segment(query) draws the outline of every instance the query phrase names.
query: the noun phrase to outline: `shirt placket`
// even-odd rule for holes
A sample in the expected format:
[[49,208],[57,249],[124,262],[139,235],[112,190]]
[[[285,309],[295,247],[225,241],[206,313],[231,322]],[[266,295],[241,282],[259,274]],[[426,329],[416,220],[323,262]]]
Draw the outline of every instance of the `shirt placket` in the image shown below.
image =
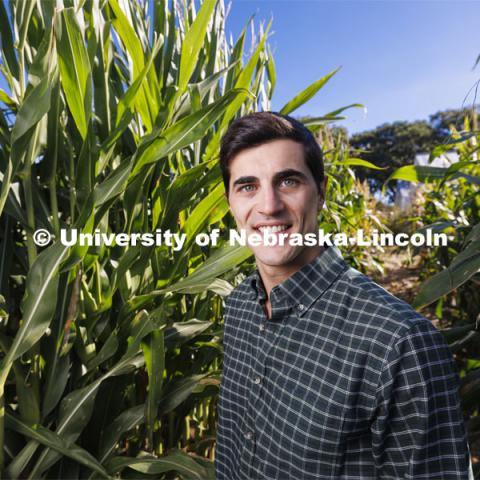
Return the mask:
[[255,320],[252,325],[251,340],[251,368],[248,375],[249,389],[246,408],[243,434],[244,440],[244,444],[240,461],[240,470],[245,480],[252,478],[252,467],[255,454],[256,444],[256,431],[255,427],[256,421],[256,415],[253,406],[256,397],[255,393],[255,389],[259,384],[256,376],[252,376],[252,372],[258,371],[258,352],[262,351],[263,341],[262,335],[259,335],[258,324],[264,323],[264,312],[256,296],[252,304],[255,314],[254,316]]
[[255,478],[253,471],[256,459],[255,453],[256,449],[258,432],[257,427],[257,417],[260,413],[256,407],[257,402],[261,397],[263,391],[266,371],[266,361],[270,352],[284,325],[284,321],[289,311],[284,307],[279,307],[272,299],[272,319],[267,320],[266,316],[260,303],[256,301],[255,310],[259,319],[258,324],[254,326],[255,331],[253,337],[255,341],[252,346],[252,358],[250,378],[250,385],[244,435],[245,445],[242,456],[242,471],[247,472],[245,478],[251,479]]

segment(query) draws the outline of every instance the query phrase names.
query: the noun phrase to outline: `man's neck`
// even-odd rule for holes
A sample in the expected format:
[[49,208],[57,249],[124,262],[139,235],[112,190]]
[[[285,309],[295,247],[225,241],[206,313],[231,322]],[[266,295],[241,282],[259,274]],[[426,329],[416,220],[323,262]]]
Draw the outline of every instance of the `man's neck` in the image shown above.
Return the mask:
[[273,288],[281,283],[291,276],[303,267],[313,261],[319,254],[323,252],[324,248],[320,246],[318,247],[313,247],[303,252],[304,254],[299,256],[294,262],[284,266],[271,266],[263,264],[256,264],[264,286],[267,297],[267,304],[270,304],[270,293]]

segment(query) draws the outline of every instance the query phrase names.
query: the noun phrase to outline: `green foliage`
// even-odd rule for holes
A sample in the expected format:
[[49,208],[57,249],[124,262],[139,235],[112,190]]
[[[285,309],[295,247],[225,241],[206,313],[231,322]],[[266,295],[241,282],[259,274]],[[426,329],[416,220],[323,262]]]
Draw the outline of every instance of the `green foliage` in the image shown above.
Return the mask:
[[[373,231],[382,231],[386,229],[383,215],[378,203],[370,192],[367,184],[358,180],[352,167],[361,166],[374,172],[378,167],[364,160],[352,157],[352,150],[348,142],[346,133],[337,129],[323,129],[319,134],[319,140],[323,148],[326,173],[328,177],[326,197],[326,206],[322,215],[320,227],[327,233],[345,233],[349,238],[355,237],[360,228],[366,237],[372,236]],[[383,272],[382,262],[380,258],[382,251],[381,247],[364,248],[358,245],[350,244],[342,248],[342,252],[351,265],[365,273],[376,270]]]
[[431,159],[447,150],[455,150],[459,156],[459,161],[446,168],[403,166],[390,177],[415,182],[425,182],[422,205],[417,205],[416,227],[422,231],[428,229],[449,234],[451,238],[447,246],[433,247],[423,252],[422,267],[423,280],[413,304],[417,309],[430,305],[435,306],[435,314],[450,327],[443,331],[452,351],[456,356],[462,376],[461,395],[466,418],[470,445],[474,446],[476,455],[480,437],[478,426],[480,405],[479,396],[480,334],[479,330],[480,308],[480,163],[478,159],[478,144],[480,137],[477,129],[470,127],[469,117],[465,117],[461,134],[452,125],[450,141],[432,149]]
[[361,179],[368,177],[373,189],[379,189],[383,183],[392,171],[402,166],[411,164],[417,153],[429,151],[433,141],[433,129],[424,121],[412,122],[399,122],[381,125],[374,130],[353,135],[350,140],[352,147],[359,150],[358,156],[375,164],[380,167],[385,167],[389,170],[378,171],[374,173],[363,169],[358,172]]
[[455,131],[459,131],[463,130],[465,117],[467,116],[471,117],[474,112],[472,109],[467,108],[463,109],[451,109],[437,112],[429,116],[429,123],[434,130],[439,143],[448,142],[451,136],[452,127]]
[[[0,467],[10,478],[91,478],[99,476],[169,478],[176,473],[184,478],[211,478],[219,377],[222,361],[222,299],[251,267],[248,250],[225,245],[198,247],[190,237],[213,227],[225,230],[233,227],[225,202],[217,160],[220,137],[235,117],[259,109],[268,110],[276,76],[265,30],[257,32],[256,47],[250,55],[244,51],[244,31],[232,47],[225,39],[225,8],[222,1],[205,0],[198,10],[194,1],[175,8],[166,0],[148,2],[88,1],[56,9],[54,3],[14,1],[0,4],[2,72],[10,92],[0,91],[1,242],[0,257],[0,373]],[[60,229],[88,234],[137,233],[169,230],[190,235],[185,247],[179,252],[168,246],[65,246],[59,242]],[[334,71],[308,87],[284,107],[289,111],[299,107],[323,86]],[[331,203],[330,213],[345,222],[363,212],[360,197],[354,209]],[[53,245],[38,248],[32,233],[41,227],[55,236]],[[316,132],[348,106],[312,120],[310,127]],[[339,179],[348,165],[332,166]],[[348,187],[335,186],[348,199]]]
[[[450,145],[451,140],[449,128],[453,127],[459,131],[462,129],[464,116],[472,112],[465,110],[446,110],[430,115],[428,121],[416,121],[412,122],[400,121],[389,124],[383,124],[373,130],[352,135],[350,142],[351,146],[358,151],[358,156],[380,167],[384,167],[384,170],[374,172],[364,169],[357,169],[357,174],[360,180],[367,179],[372,190],[379,190],[387,179],[394,180],[390,175],[399,168],[408,166],[412,164],[416,154],[430,152],[436,147]],[[388,182],[387,195],[394,195],[396,182]]]

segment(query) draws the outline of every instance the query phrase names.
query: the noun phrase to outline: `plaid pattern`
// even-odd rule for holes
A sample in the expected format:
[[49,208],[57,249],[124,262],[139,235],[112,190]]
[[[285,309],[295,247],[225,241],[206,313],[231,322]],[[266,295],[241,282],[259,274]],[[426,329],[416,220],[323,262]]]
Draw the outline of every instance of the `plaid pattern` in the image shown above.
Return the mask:
[[468,448],[458,395],[458,377],[451,353],[440,332],[406,303],[394,297],[367,277],[347,266],[337,248],[332,247],[271,291],[272,318],[267,320],[260,303],[265,300],[265,293],[257,271],[234,290],[226,302],[224,343],[225,355],[219,409],[219,421],[216,452],[216,472],[218,480],[253,479],[467,479],[469,462]]

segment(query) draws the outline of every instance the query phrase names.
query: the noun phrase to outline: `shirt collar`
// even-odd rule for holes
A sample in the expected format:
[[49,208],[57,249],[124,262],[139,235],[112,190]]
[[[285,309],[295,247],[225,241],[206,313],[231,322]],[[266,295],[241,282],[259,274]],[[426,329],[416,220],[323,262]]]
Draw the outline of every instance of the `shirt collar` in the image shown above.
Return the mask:
[[[327,248],[311,262],[303,267],[271,290],[272,302],[285,300],[289,305],[298,307],[298,314],[302,316],[312,305],[328,288],[339,275],[348,268],[340,252],[337,247],[333,246]],[[253,298],[265,299],[266,295],[261,278],[257,269],[251,276],[250,283]]]
[[266,299],[266,293],[264,288],[263,283],[258,270],[256,270],[251,274],[249,283],[251,288],[251,292],[250,295],[252,299],[257,299],[262,300]]

